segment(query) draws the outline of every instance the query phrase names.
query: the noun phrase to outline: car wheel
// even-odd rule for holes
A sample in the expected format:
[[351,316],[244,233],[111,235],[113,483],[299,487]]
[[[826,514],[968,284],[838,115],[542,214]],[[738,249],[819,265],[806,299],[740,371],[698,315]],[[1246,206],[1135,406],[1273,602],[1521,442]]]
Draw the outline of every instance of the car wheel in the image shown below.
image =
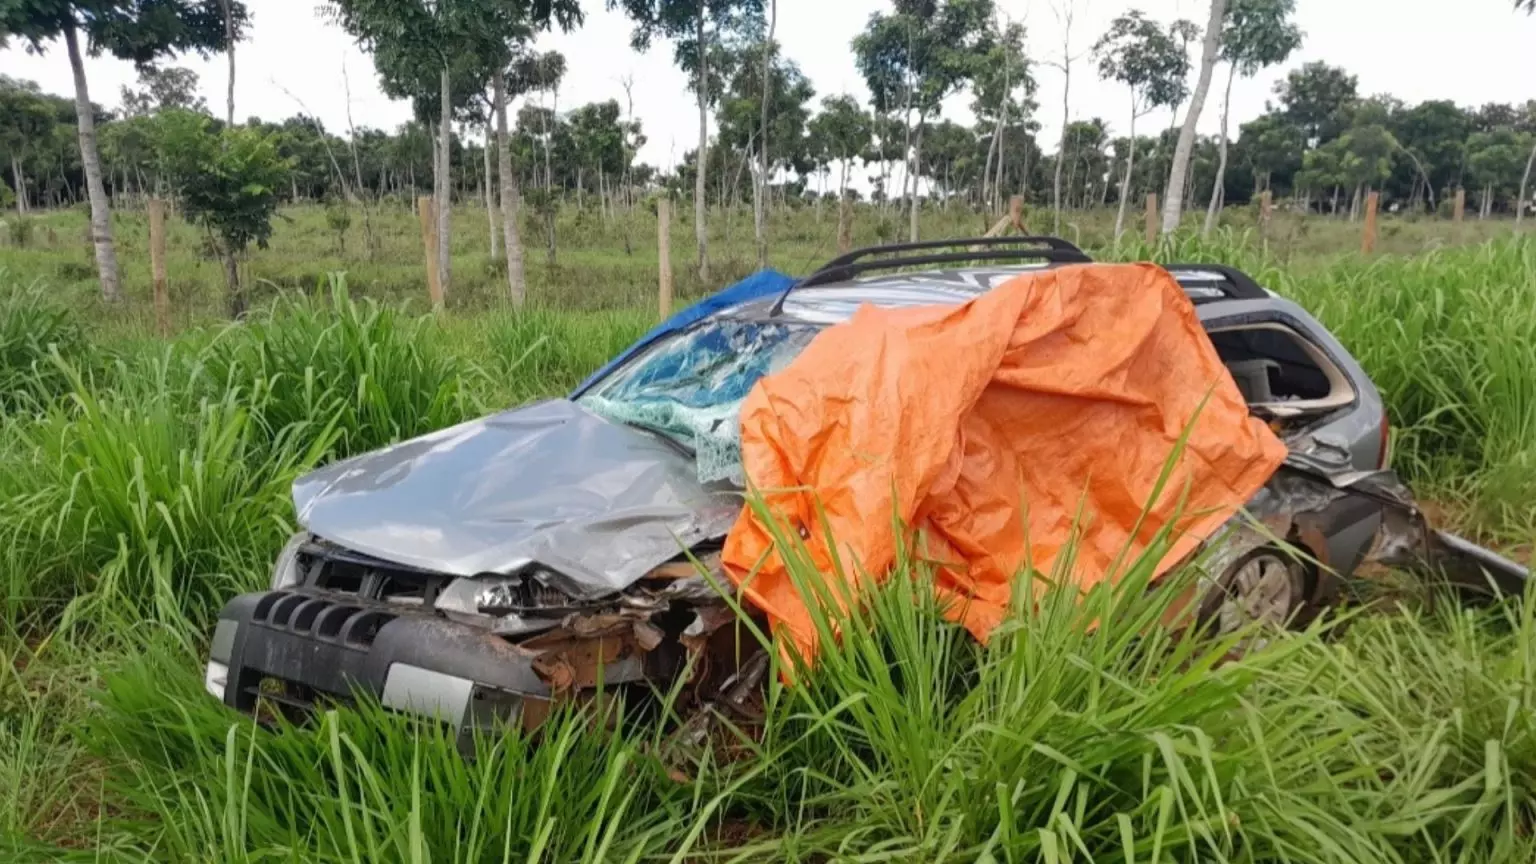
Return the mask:
[[1206,604],[1206,616],[1218,634],[1231,633],[1255,623],[1265,626],[1283,628],[1293,624],[1305,600],[1306,572],[1304,564],[1280,548],[1268,547],[1253,552],[1231,565],[1216,583]]

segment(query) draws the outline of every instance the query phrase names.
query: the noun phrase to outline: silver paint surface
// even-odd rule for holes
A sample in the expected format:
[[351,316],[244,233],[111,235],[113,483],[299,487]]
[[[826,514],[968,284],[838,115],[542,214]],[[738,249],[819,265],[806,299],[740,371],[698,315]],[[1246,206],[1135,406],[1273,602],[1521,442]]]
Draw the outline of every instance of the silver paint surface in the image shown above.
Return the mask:
[[698,484],[691,457],[659,436],[606,421],[566,400],[552,400],[486,417],[328,466],[299,479],[292,492],[300,523],[316,535],[353,550],[392,562],[462,576],[540,568],[553,585],[576,596],[595,596],[623,589],[655,566],[703,540],[724,535],[741,509],[740,494],[726,487]]
[[[301,525],[324,539],[384,560],[459,576],[537,570],[547,582],[579,598],[621,590],[694,543],[724,537],[741,509],[740,493],[725,484],[699,484],[692,455],[657,435],[609,422],[567,400],[554,400],[492,415],[323,468],[297,481],[293,497]],[[1205,326],[1280,319],[1326,352],[1357,387],[1357,401],[1289,444],[1296,455],[1336,448],[1342,466],[1375,470],[1380,454],[1379,425],[1384,406],[1366,375],[1330,334],[1290,300],[1271,298],[1200,303],[1195,307]],[[824,326],[847,320],[863,304],[890,307],[963,303],[1014,277],[1042,267],[1016,265],[880,275],[791,292],[782,309],[782,318]],[[716,315],[748,318],[766,315],[775,297],[724,309]],[[1177,276],[1191,290],[1216,275],[1193,272]],[[1339,561],[1361,551],[1340,548]]]

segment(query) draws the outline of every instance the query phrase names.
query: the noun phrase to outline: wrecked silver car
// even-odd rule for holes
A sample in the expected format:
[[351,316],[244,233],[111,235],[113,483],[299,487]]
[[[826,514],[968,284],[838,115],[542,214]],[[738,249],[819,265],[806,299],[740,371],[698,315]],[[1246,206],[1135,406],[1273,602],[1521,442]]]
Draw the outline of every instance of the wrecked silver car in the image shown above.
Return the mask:
[[[861,304],[892,307],[960,304],[1030,270],[1091,263],[1083,251],[1061,239],[1026,237],[899,245],[851,252],[798,282],[773,271],[758,274],[669,319],[587,381],[570,397],[509,410],[325,467],[299,480],[292,491],[301,532],[282,550],[268,590],[234,597],[219,614],[205,680],[209,694],[246,713],[265,703],[295,714],[363,692],[388,707],[442,718],[464,732],[514,718],[536,726],[555,703],[611,688],[669,686],[685,673],[683,703],[745,707],[767,671],[767,657],[742,633],[718,551],[742,508],[739,406],[757,381],[789,364],[825,327],[847,320]],[[1401,483],[1385,467],[1388,427],[1381,397],[1356,362],[1311,315],[1230,267],[1173,264],[1166,269],[1180,285],[1252,413],[1282,437],[1289,454],[1283,467],[1198,559],[1208,577],[1202,612],[1224,627],[1255,619],[1284,624],[1307,621],[1338,600],[1346,581],[1366,563],[1442,567],[1468,589],[1520,590],[1524,568],[1427,526]]]

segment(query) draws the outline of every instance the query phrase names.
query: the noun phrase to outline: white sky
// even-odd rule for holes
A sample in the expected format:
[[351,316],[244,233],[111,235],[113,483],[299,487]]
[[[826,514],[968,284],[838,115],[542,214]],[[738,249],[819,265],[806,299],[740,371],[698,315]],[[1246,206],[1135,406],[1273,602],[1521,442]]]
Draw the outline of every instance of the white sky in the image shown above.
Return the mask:
[[[1305,61],[1323,60],[1358,74],[1362,95],[1386,91],[1408,102],[1447,98],[1464,105],[1536,99],[1536,17],[1515,13],[1509,0],[1298,0],[1298,22],[1307,35],[1302,49],[1283,66],[1237,84],[1233,94],[1233,126],[1260,113],[1274,81]],[[236,117],[277,120],[301,110],[320,117],[330,131],[343,134],[347,127],[343,65],[350,79],[352,116],[356,124],[390,129],[410,116],[408,103],[391,101],[380,92],[371,62],[341,30],[318,19],[318,0],[248,0],[254,28],[237,50]],[[561,109],[612,97],[624,104],[620,77],[633,75],[635,108],[649,139],[639,158],[664,169],[674,166],[697,139],[697,114],[682,74],[672,64],[671,44],[658,43],[644,56],[629,50],[630,23],[599,0],[585,0],[586,24],[576,32],[542,36],[538,47],[563,51],[568,70],[559,95]],[[867,96],[848,44],[872,12],[889,6],[881,0],[779,0],[777,33],[787,55],[799,64],[821,96],[845,92]],[[1098,0],[1076,0],[1077,17],[1072,32],[1073,52],[1083,54],[1073,69],[1072,118],[1101,116],[1122,131],[1127,100],[1119,87],[1096,79],[1087,49],[1115,15],[1134,6],[1165,22],[1184,16],[1203,25],[1208,12],[1207,0],[1145,0],[1132,4]],[[998,0],[999,12],[1027,25],[1039,86],[1041,141],[1049,151],[1059,131],[1061,73],[1041,62],[1061,57],[1062,29],[1049,0]],[[61,42],[37,57],[16,46],[0,52],[0,73],[37,81],[45,90],[64,95],[73,93],[68,62]],[[131,64],[105,58],[86,60],[93,100],[117,108],[120,88],[136,80]],[[210,109],[223,116],[227,78],[225,59],[188,56],[173,62],[196,70]],[[1200,130],[1214,133],[1219,123],[1220,67]],[[966,98],[951,100],[945,116],[967,122]],[[1143,119],[1141,129],[1165,127],[1170,119],[1166,113]]]

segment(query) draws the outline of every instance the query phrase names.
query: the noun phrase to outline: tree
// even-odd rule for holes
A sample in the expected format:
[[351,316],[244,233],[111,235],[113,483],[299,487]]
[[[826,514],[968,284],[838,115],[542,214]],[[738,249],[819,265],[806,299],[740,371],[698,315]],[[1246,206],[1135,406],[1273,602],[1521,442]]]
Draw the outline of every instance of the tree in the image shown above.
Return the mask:
[[223,259],[231,317],[243,317],[247,305],[238,272],[238,259],[252,242],[265,249],[271,233],[271,220],[277,209],[279,191],[287,182],[288,163],[278,154],[275,135],[257,129],[227,127],[215,134],[209,117],[173,108],[165,114],[157,147],[165,156],[168,177],[180,200],[185,218],[202,226],[217,246]]
[[183,109],[201,112],[207,112],[206,102],[197,93],[199,83],[197,74],[189,69],[174,66],[165,68],[149,67],[138,69],[138,90],[122,87],[120,93],[124,114],[129,117],[147,115],[166,109]]
[[767,268],[766,211],[765,191],[769,180],[769,158],[770,142],[769,123],[771,75],[770,64],[775,51],[774,34],[777,21],[777,0],[769,0],[769,23],[762,46],[762,57],[760,81],[760,125],[759,141],[760,165],[757,182],[754,186],[754,227],[758,258],[758,268]]
[[[981,180],[981,200],[995,209],[1002,207],[1001,179],[1003,166],[1007,158],[1006,141],[1010,124],[1028,122],[1038,106],[1033,99],[1036,86],[1026,48],[1026,31],[1022,25],[1010,22],[1001,29],[986,57],[980,63],[972,81],[973,100],[972,109],[978,120],[978,129],[990,122],[991,128]],[[988,195],[989,182],[993,193]]]
[[[474,58],[472,51],[463,50],[472,36],[470,24],[475,0],[446,0],[432,4],[421,0],[331,0],[330,14],[373,58],[385,93],[391,97],[412,99],[419,120],[438,119],[438,138],[433,157],[434,195],[437,217],[439,255],[437,265],[439,283],[446,294],[451,285],[449,180],[454,88],[451,83],[457,60],[461,74]],[[457,88],[462,102],[465,90]]]
[[701,281],[709,281],[708,241],[706,220],[706,170],[708,147],[708,111],[719,95],[719,76],[711,78],[711,61],[719,55],[711,49],[719,44],[722,34],[740,27],[742,19],[757,20],[762,16],[763,0],[607,0],[609,8],[621,8],[634,23],[631,44],[636,51],[646,51],[657,36],[675,41],[674,58],[679,67],[693,76],[690,86],[697,98],[699,125],[698,158],[694,192],[695,230],[698,254],[698,270]]
[[1068,206],[1086,207],[1106,199],[1108,188],[1109,163],[1106,151],[1110,144],[1106,123],[1098,117],[1087,121],[1076,121],[1067,125],[1064,146],[1056,155],[1057,167],[1064,166],[1063,202]]
[[[474,93],[483,91],[484,84],[509,65],[516,51],[535,31],[546,30],[555,22],[567,30],[582,20],[578,0],[330,0],[330,11],[343,28],[373,55],[385,93],[395,97],[412,99],[419,120],[436,116],[438,138],[434,163],[434,194],[438,213],[439,279],[446,292],[450,284],[450,213],[452,126],[456,111],[471,109]],[[513,271],[509,260],[509,281]]]
[[[1469,171],[1482,189],[1480,216],[1484,218],[1491,214],[1497,195],[1516,189],[1517,177],[1521,177],[1522,167],[1528,162],[1527,153],[1531,147],[1531,137],[1507,127],[1473,134],[1467,142],[1467,159]],[[1517,207],[1523,206],[1523,199],[1515,202]]]
[[1255,174],[1255,192],[1261,192],[1273,188],[1274,175],[1291,176],[1302,167],[1302,155],[1305,148],[1305,133],[1281,114],[1273,113],[1263,115],[1241,126],[1237,147]]
[[1128,151],[1120,189],[1114,235],[1117,241],[1122,236],[1136,153],[1135,123],[1137,119],[1153,109],[1182,101],[1189,64],[1187,56],[1170,34],[1138,10],[1133,10],[1114,19],[1108,30],[1093,46],[1101,78],[1122,82],[1130,91],[1131,98]]
[[1221,48],[1222,31],[1227,0],[1211,0],[1211,9],[1203,43],[1198,80],[1184,120],[1173,159],[1162,216],[1162,232],[1166,235],[1176,230],[1181,220],[1185,178],[1194,144],[1196,127],[1208,93],[1213,70]]
[[830,157],[840,161],[842,168],[837,185],[837,196],[840,200],[848,194],[848,169],[855,157],[860,157],[874,140],[874,122],[867,112],[858,106],[860,101],[850,95],[830,95],[822,100],[822,111],[807,123],[812,140],[820,141]]
[[[531,197],[536,211],[544,220],[547,266],[555,266],[557,254],[556,219],[558,202],[554,187],[553,152],[556,148],[556,139],[569,138],[569,129],[560,121],[557,109],[559,85],[566,71],[565,57],[556,50],[539,54],[527,53],[513,63],[512,78],[519,92],[540,92],[541,100],[538,108],[527,104],[519,114],[519,133],[534,143],[537,151],[532,160],[536,168],[539,152],[543,158],[543,172]],[[550,94],[550,108],[543,105],[543,94]]]
[[1344,152],[1341,141],[1336,139],[1323,146],[1306,151],[1303,157],[1303,168],[1296,174],[1295,181],[1298,186],[1306,190],[1325,191],[1330,188],[1334,189],[1333,205],[1330,212],[1337,213],[1337,188],[1345,182],[1343,175]]
[[991,23],[994,12],[992,0],[896,0],[894,14],[873,13],[864,31],[854,37],[853,48],[857,65],[877,104],[892,105],[902,102],[909,133],[908,172],[911,188],[908,199],[910,240],[917,241],[919,202],[918,176],[925,123],[938,114],[942,101],[971,79],[992,45],[993,34]]
[[103,299],[116,303],[121,297],[119,274],[111,228],[110,209],[97,150],[95,120],[87,86],[80,35],[86,35],[86,51],[94,57],[104,52],[144,67],[165,56],[191,50],[204,56],[223,47],[229,38],[239,39],[248,18],[244,4],[231,0],[228,26],[215,0],[33,0],[0,5],[0,34],[14,34],[27,41],[29,50],[41,53],[45,44],[63,38],[73,73],[79,144],[91,210],[91,228]]
[[1274,89],[1281,108],[1291,122],[1303,130],[1307,148],[1312,148],[1338,137],[1349,125],[1348,109],[1356,102],[1358,79],[1344,70],[1319,61],[1314,61],[1288,73],[1286,78],[1276,84]]
[[[742,163],[751,165],[755,228],[760,207],[766,204],[766,192],[770,178],[777,169],[791,167],[807,155],[805,132],[809,111],[807,105],[815,93],[809,81],[793,61],[776,57],[770,66],[766,90],[761,68],[754,62],[738,62],[720,102],[718,144],[742,155]],[[765,140],[777,142],[774,158],[762,162]],[[765,238],[759,237],[759,253],[766,254]]]
[[1338,140],[1345,154],[1340,167],[1340,180],[1346,185],[1353,187],[1351,203],[1351,221],[1357,216],[1363,192],[1376,187],[1391,174],[1393,155],[1400,149],[1398,143],[1383,124],[1370,124],[1353,128]]
[[1455,103],[1444,100],[1430,100],[1396,113],[1390,119],[1390,128],[1421,176],[1409,196],[1418,200],[1421,191],[1427,197],[1430,208],[1434,208],[1437,192],[1450,189],[1460,184],[1465,160],[1465,143],[1473,130],[1472,119]]
[[1058,21],[1062,34],[1062,50],[1058,61],[1051,63],[1063,72],[1061,133],[1056,157],[1054,163],[1052,204],[1054,213],[1054,232],[1059,234],[1061,228],[1063,167],[1066,160],[1068,133],[1070,126],[1070,99],[1071,67],[1078,57],[1072,50],[1072,30],[1075,17],[1074,0],[1062,0],[1060,8],[1053,2],[1051,8]]
[[1291,19],[1295,12],[1295,0],[1229,0],[1222,40],[1221,59],[1229,64],[1229,74],[1223,98],[1217,167],[1203,232],[1208,235],[1214,228],[1224,201],[1225,181],[1228,159],[1230,102],[1234,79],[1240,74],[1247,79],[1263,69],[1284,62],[1301,44],[1304,35]]
[[873,140],[873,124],[871,116],[861,108],[856,99],[845,94],[825,97],[822,102],[822,111],[808,122],[808,131],[811,139],[830,159],[840,161],[838,196],[840,201],[847,195],[847,177],[853,160],[866,152]]
[[0,149],[9,154],[17,213],[24,216],[29,210],[27,183],[23,166],[28,153],[37,143],[45,141],[55,124],[54,115],[49,105],[38,92],[34,84],[30,89],[8,79],[0,80]]

